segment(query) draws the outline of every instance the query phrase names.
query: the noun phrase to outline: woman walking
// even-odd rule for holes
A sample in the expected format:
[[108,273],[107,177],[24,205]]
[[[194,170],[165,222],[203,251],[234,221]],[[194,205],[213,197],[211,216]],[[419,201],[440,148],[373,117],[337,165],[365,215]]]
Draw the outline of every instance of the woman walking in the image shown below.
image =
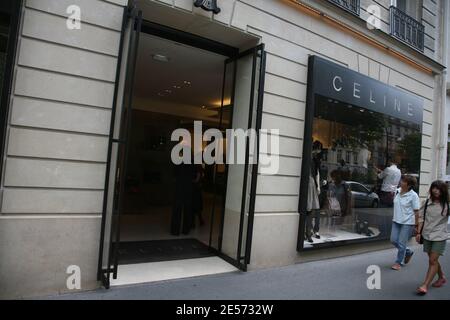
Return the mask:
[[403,265],[408,264],[414,252],[407,246],[409,240],[412,238],[415,225],[416,214],[418,215],[420,204],[419,197],[413,189],[417,182],[415,177],[408,175],[401,176],[400,185],[396,192],[393,203],[394,203],[394,211],[391,238],[391,242],[398,250],[397,256],[394,264],[391,268],[397,271],[401,269]]
[[429,265],[427,274],[423,283],[417,290],[418,294],[426,294],[430,285],[437,274],[439,278],[431,285],[437,288],[442,287],[447,281],[442,268],[439,262],[439,257],[444,255],[447,240],[449,236],[447,229],[449,210],[449,202],[448,188],[445,182],[439,180],[432,183],[429,192],[429,197],[425,202],[419,213],[417,230],[419,231],[416,236],[417,242],[422,243],[424,252],[428,253],[429,261]]

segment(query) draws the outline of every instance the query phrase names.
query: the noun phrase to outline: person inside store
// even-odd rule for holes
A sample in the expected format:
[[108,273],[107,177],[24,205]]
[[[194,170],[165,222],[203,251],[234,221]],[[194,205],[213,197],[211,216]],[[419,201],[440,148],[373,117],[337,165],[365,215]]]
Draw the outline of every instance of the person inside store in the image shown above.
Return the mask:
[[[172,210],[171,227],[171,235],[176,236],[180,236],[180,228],[182,227],[181,234],[188,235],[192,227],[193,219],[193,182],[196,176],[196,169],[193,160],[192,150],[190,148],[191,158],[190,163],[181,162],[183,163],[176,165],[174,171],[175,179],[175,187],[174,202]],[[183,226],[180,225],[183,220]]]
[[392,207],[395,194],[399,184],[401,177],[401,171],[396,164],[392,159],[388,159],[388,164],[384,170],[377,168],[378,176],[379,179],[382,179],[382,183],[380,193],[380,203],[387,207]]
[[[450,212],[449,207],[448,185],[444,182],[439,180],[432,183],[429,190],[429,196],[424,203],[416,217],[417,225],[417,233],[416,238],[417,242],[423,244],[423,251],[427,253],[429,264],[427,273],[424,281],[421,286],[417,288],[417,292],[422,295],[426,294],[430,285],[435,288],[439,288],[446,284],[447,280],[444,273],[442,266],[439,261],[440,256],[444,255],[447,240],[449,239],[448,224]],[[437,274],[438,279],[432,283]]]
[[192,216],[193,220],[192,227],[195,228],[196,224],[196,218],[198,218],[199,226],[203,226],[205,223],[202,215],[203,207],[202,181],[204,176],[204,170],[202,164],[195,164],[194,180],[192,181],[193,187],[192,212],[193,212]]
[[412,238],[415,225],[415,216],[418,214],[420,206],[420,202],[418,194],[413,190],[417,182],[415,177],[408,175],[401,176],[400,187],[396,190],[393,202],[394,208],[391,236],[391,243],[398,249],[395,262],[391,268],[397,271],[410,262],[414,252],[408,247],[408,241]]

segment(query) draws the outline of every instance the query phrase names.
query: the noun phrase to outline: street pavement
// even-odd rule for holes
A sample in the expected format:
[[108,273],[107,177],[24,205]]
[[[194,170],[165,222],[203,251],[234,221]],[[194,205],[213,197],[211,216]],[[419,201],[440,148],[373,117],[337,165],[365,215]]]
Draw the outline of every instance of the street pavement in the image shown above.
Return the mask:
[[[415,299],[450,299],[450,283],[441,288],[431,288],[426,296],[418,296],[415,292],[416,287],[420,284],[424,277],[427,267],[427,255],[421,251],[421,247],[416,246],[412,262],[400,271],[394,271],[389,268],[394,261],[395,249],[386,250],[338,258],[298,264],[280,268],[252,271],[245,273],[239,272],[137,285],[120,287],[114,287],[108,290],[102,289],[94,291],[48,297],[45,299],[79,299],[83,300],[114,299],[189,300],[209,300],[213,299],[230,300],[261,300],[280,299],[284,300],[311,299]],[[368,280],[367,267],[374,264],[381,268],[381,289],[368,290],[367,285]],[[450,277],[450,252],[441,259],[441,264]]]

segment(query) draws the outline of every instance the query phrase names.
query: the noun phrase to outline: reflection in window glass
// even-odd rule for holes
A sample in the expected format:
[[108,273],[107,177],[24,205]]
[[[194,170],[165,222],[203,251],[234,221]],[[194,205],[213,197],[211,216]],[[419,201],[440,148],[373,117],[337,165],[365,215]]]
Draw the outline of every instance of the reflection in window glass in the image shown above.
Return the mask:
[[337,150],[337,154],[336,158],[339,163],[343,158],[342,155],[342,151],[343,150],[339,149]]
[[448,134],[447,151],[447,157],[446,174],[449,175],[450,175],[450,168],[449,164],[450,158],[450,125],[448,125]]
[[[309,187],[308,198],[305,240],[305,248],[326,242],[333,242],[366,239],[389,239],[393,212],[392,205],[392,190],[396,191],[400,178],[400,174],[410,174],[419,179],[421,153],[421,129],[420,125],[388,116],[362,108],[342,103],[331,103],[325,98],[317,97],[313,125],[313,142],[311,176]],[[393,181],[392,177],[397,177],[394,185],[386,181]],[[345,160],[341,157],[345,149]]]
[[346,162],[349,163],[350,163],[351,159],[351,151],[347,151],[346,154]]

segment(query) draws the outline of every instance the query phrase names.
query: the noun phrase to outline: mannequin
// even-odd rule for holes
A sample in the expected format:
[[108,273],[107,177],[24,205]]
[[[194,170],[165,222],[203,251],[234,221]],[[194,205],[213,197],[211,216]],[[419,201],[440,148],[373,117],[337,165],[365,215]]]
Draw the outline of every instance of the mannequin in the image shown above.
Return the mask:
[[358,156],[358,164],[366,169],[368,169],[368,162],[371,156],[371,152],[365,147],[364,147],[359,151]]
[[[320,239],[319,231],[320,227],[320,203],[319,199],[320,189],[320,174],[322,154],[322,145],[318,140],[313,143],[312,159],[310,168],[310,172],[308,184],[307,209],[306,217],[305,234],[307,241],[311,243],[313,242],[312,237],[312,233],[318,239]],[[312,222],[314,217],[314,227]]]

